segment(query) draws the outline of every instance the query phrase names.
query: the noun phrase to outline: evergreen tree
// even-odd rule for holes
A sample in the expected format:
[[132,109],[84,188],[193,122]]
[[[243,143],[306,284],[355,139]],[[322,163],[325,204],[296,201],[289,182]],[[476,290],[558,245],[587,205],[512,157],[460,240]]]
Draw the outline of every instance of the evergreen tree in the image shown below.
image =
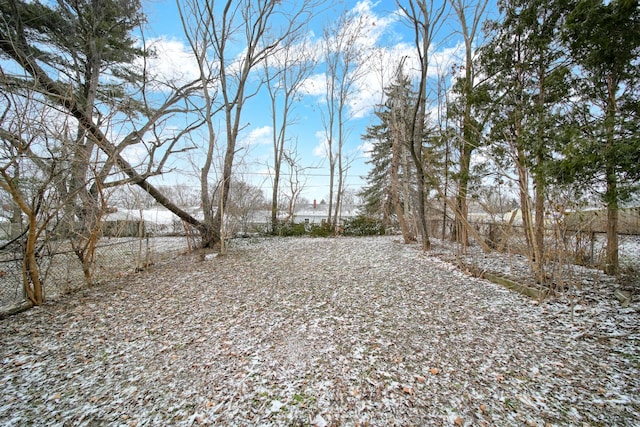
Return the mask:
[[[513,164],[518,177],[522,216],[529,257],[534,272],[539,282],[546,280],[544,268],[545,249],[544,240],[544,216],[548,182],[548,164],[557,151],[558,135],[562,133],[562,117],[569,93],[567,57],[560,43],[559,30],[567,12],[563,1],[549,2],[542,0],[505,0],[498,3],[503,19],[490,23],[489,28],[493,30],[495,35],[482,51],[482,62],[486,75],[494,76],[487,83],[493,101],[487,106],[491,111],[491,132],[492,149],[502,169],[509,170]],[[533,186],[534,193],[532,198],[529,191]]]
[[562,179],[566,181],[579,182],[591,189],[600,189],[601,198],[607,207],[607,252],[605,270],[608,274],[616,274],[619,268],[618,253],[618,205],[638,193],[638,181],[640,177],[640,140],[639,136],[640,110],[640,10],[638,0],[613,0],[609,2],[598,0],[579,0],[571,2],[572,11],[568,16],[563,35],[571,53],[574,64],[579,67],[579,96],[581,100],[576,111],[577,125],[581,132],[566,149]]
[[405,218],[412,214],[410,200],[415,188],[412,177],[415,175],[408,151],[408,147],[410,143],[411,109],[416,97],[408,77],[403,74],[400,67],[396,80],[385,89],[386,101],[375,114],[379,119],[380,123],[369,127],[362,138],[372,142],[373,148],[370,163],[372,168],[367,178],[368,184],[361,194],[371,212],[382,213],[383,218],[389,218],[394,215],[400,226],[405,242],[415,241],[415,234],[408,224]]
[[[364,202],[364,207],[366,214],[374,216],[381,216],[385,227],[390,226],[392,213],[390,169],[391,167],[391,152],[392,144],[389,130],[384,123],[368,126],[362,139],[371,143],[370,158],[366,163],[371,166],[366,178],[367,184],[363,189],[359,195]],[[378,118],[382,115],[378,113]]]

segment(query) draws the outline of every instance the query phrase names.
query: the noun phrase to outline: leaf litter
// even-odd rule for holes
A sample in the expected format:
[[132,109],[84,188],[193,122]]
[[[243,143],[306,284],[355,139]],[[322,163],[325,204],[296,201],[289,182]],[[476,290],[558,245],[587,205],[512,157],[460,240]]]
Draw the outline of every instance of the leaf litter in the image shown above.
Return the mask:
[[592,273],[579,291],[539,303],[487,281],[466,275],[444,258],[421,253],[416,245],[403,245],[392,237],[318,239],[304,238],[235,240],[227,255],[200,262],[184,257],[151,270],[91,288],[52,303],[0,321],[0,387],[4,393],[0,405],[0,423],[7,425],[254,425],[375,426],[440,425],[444,426],[497,425],[637,425],[640,421],[640,307],[635,300],[625,309],[606,291],[610,284]]

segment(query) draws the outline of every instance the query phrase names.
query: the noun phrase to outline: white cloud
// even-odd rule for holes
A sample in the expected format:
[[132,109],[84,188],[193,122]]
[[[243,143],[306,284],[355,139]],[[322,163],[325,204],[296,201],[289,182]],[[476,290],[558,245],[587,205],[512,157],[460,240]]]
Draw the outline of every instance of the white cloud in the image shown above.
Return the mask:
[[301,85],[300,93],[304,95],[319,97],[323,97],[326,92],[326,76],[323,72],[309,76]]
[[151,41],[151,45],[157,55],[147,59],[147,64],[151,75],[162,82],[169,81],[176,83],[185,83],[197,79],[199,75],[199,71],[197,63],[190,49],[181,41],[174,39],[168,39],[162,37]]
[[347,25],[344,29],[345,32],[355,32],[355,34],[350,35],[361,48],[372,48],[377,45],[384,36],[388,36],[390,27],[397,22],[399,17],[396,13],[377,14],[373,9],[378,6],[380,2],[375,3],[370,0],[360,0],[350,12],[353,19],[349,19]]
[[149,158],[149,151],[145,145],[141,143],[133,145],[127,146],[122,152],[122,157],[128,162],[135,167],[139,165],[146,165]]
[[[354,8],[349,12],[352,18],[341,31],[346,40],[350,40],[363,51],[372,52],[366,62],[361,64],[360,75],[355,88],[348,101],[349,116],[354,119],[359,119],[370,115],[378,104],[384,101],[383,91],[394,79],[400,62],[404,61],[404,72],[412,79],[418,77],[420,70],[415,46],[411,43],[402,42],[400,37],[395,33],[393,27],[399,21],[399,15],[394,11],[383,14],[373,10],[380,4],[368,0],[358,1]],[[429,62],[428,77],[433,78],[449,72],[453,64],[460,63],[460,56],[463,51],[463,46],[461,42],[453,46],[440,49],[432,47],[429,53]],[[326,92],[326,74],[318,73],[309,77],[303,84],[302,93],[309,96],[316,97],[319,102],[324,102],[323,97]]]
[[313,155],[317,157],[326,158],[328,157],[328,142],[325,131],[317,131],[315,134],[316,139],[318,140],[318,144],[316,146],[313,150]]
[[272,143],[273,133],[273,128],[270,126],[264,126],[252,129],[246,136],[243,136],[239,142],[239,145],[245,147],[249,146],[262,145],[268,145]]

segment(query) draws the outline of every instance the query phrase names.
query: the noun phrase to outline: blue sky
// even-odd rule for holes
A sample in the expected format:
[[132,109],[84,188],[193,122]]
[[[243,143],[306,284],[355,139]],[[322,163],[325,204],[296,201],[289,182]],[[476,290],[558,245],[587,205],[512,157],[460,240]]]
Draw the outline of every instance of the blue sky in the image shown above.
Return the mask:
[[[362,17],[368,24],[366,33],[360,35],[360,43],[367,44],[376,50],[376,55],[365,65],[369,68],[363,75],[363,80],[350,103],[352,119],[347,123],[348,141],[345,146],[345,152],[352,162],[346,181],[347,188],[356,191],[364,184],[367,171],[367,147],[360,138],[367,127],[376,121],[373,111],[376,105],[382,101],[382,87],[390,82],[391,75],[401,57],[415,57],[410,31],[397,15],[395,1],[345,0],[322,6],[323,11],[316,13],[309,29],[312,39],[319,40],[326,22],[333,20],[345,9]],[[288,134],[292,141],[296,141],[301,165],[305,167],[306,183],[302,196],[310,200],[325,200],[329,193],[328,163],[322,147],[323,125],[320,112],[323,106],[321,97],[322,65],[310,78],[306,93],[300,99],[293,112],[295,124],[288,129]],[[271,186],[268,171],[272,161],[271,131],[267,100],[262,94],[248,101],[242,117],[243,128],[239,143],[243,148],[236,162],[238,175],[241,179],[263,188],[266,197],[270,198]],[[149,21],[146,37],[157,46],[160,57],[153,64],[157,72],[167,75],[189,74],[192,67],[175,2],[160,0],[144,2],[144,9]],[[457,32],[457,20],[452,13],[443,24],[432,50],[432,76],[450,70],[452,64],[461,62],[462,47],[461,38]],[[175,182],[197,185],[194,172],[201,154],[193,153],[190,161],[181,160],[172,163],[179,173],[165,176],[157,182],[168,184]]]

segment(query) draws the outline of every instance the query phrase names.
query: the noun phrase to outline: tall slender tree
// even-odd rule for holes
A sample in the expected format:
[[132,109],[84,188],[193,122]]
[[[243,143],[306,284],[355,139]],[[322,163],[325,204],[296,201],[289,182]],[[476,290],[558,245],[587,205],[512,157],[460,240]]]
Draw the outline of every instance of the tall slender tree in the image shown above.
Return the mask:
[[418,67],[417,92],[416,101],[412,109],[412,119],[408,141],[409,152],[414,163],[416,175],[417,209],[417,224],[423,250],[430,250],[431,246],[427,222],[426,203],[428,190],[427,186],[428,182],[424,152],[424,144],[428,115],[427,107],[428,103],[428,82],[430,62],[430,54],[433,42],[444,20],[446,9],[446,1],[437,5],[433,0],[410,0],[407,5],[396,2],[413,34],[413,39]]
[[483,128],[482,120],[474,117],[472,109],[476,98],[474,93],[477,89],[476,85],[475,54],[477,47],[477,36],[484,18],[485,11],[489,0],[449,0],[459,22],[459,29],[464,41],[464,64],[462,68],[464,74],[457,83],[457,91],[461,97],[460,126],[460,137],[455,140],[459,143],[459,166],[457,178],[458,184],[455,209],[456,215],[456,238],[465,248],[468,243],[468,235],[465,223],[468,216],[468,206],[467,202],[470,176],[471,158],[474,150],[480,146]]
[[402,71],[402,65],[400,65],[395,79],[385,90],[386,98],[385,102],[376,113],[380,123],[368,127],[363,139],[370,141],[373,145],[371,161],[372,168],[368,176],[368,185],[362,194],[366,204],[374,213],[382,213],[385,226],[390,226],[390,219],[394,214],[400,228],[405,244],[415,240],[415,234],[408,220],[412,215],[409,202],[414,185],[412,163],[407,161],[408,154],[407,146],[413,116],[411,114],[416,97],[409,79]]
[[306,34],[301,33],[292,35],[283,41],[283,45],[278,54],[271,57],[267,57],[264,63],[265,73],[265,83],[269,94],[271,115],[273,156],[271,216],[272,233],[277,231],[278,213],[280,194],[280,180],[283,163],[287,154],[285,150],[288,140],[287,128],[295,122],[293,115],[296,104],[296,99],[303,85],[315,67],[316,59],[310,44],[306,38]]
[[487,75],[493,76],[489,83],[493,96],[490,105],[492,127],[491,132],[494,152],[498,155],[506,156],[515,167],[519,187],[521,211],[529,258],[534,272],[539,282],[545,281],[544,260],[545,256],[544,233],[545,200],[547,196],[548,166],[553,155],[558,152],[558,136],[561,132],[562,113],[568,102],[569,91],[567,58],[559,40],[559,33],[566,11],[562,2],[530,1],[510,0],[499,3],[502,19],[491,24],[495,30],[495,35],[482,52],[483,67]]
[[344,182],[349,163],[344,150],[348,135],[347,121],[355,113],[349,109],[349,104],[365,71],[363,67],[371,53],[363,46],[361,38],[368,24],[363,16],[349,14],[345,12],[336,20],[328,24],[323,33],[323,64],[325,68],[325,88],[324,109],[322,113],[326,154],[329,164],[329,177],[328,222],[335,229],[341,206],[341,197],[344,190]]

